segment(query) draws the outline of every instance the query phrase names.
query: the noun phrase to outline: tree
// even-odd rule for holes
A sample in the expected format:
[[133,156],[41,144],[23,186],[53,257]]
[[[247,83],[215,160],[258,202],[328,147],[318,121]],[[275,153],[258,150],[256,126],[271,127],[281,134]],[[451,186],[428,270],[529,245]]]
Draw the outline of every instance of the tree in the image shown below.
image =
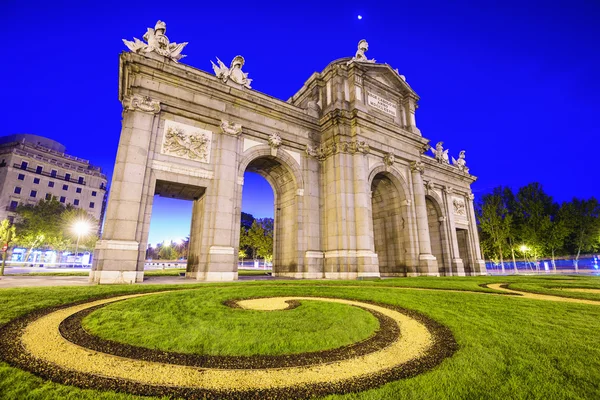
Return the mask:
[[172,260],[176,258],[177,256],[176,252],[172,245],[166,245],[162,246],[159,252],[159,258],[165,260]]
[[503,256],[507,246],[507,240],[510,234],[510,229],[512,220],[512,216],[508,212],[503,200],[501,193],[501,188],[497,188],[491,194],[487,194],[482,197],[481,203],[477,209],[479,222],[479,226],[483,234],[482,236],[487,243],[489,238],[488,251],[497,256],[500,262],[503,274],[505,271]]
[[[66,207],[61,216],[60,221],[64,239],[61,247],[55,244],[54,249],[57,250],[64,250],[73,248],[75,243],[75,250],[86,250],[90,251],[94,249],[98,239],[97,231],[98,221],[89,215],[85,210],[71,207]],[[79,223],[88,228],[86,232],[78,232],[74,229]]]
[[551,260],[554,271],[556,271],[556,267],[555,258],[556,252],[564,248],[565,241],[570,232],[570,230],[566,220],[566,206],[564,202],[561,207],[556,204],[553,205],[553,210],[549,217],[549,221],[547,224],[547,229],[542,234],[546,251],[551,254]]
[[273,249],[273,234],[274,222],[272,218],[265,218],[261,219],[256,219],[246,234],[242,237],[246,246],[251,249],[253,258],[262,257],[266,262],[272,259]]
[[577,273],[578,271],[578,263],[581,252],[590,251],[599,246],[600,236],[600,205],[597,199],[593,197],[588,200],[580,200],[575,198],[570,202],[563,205],[566,218],[567,224],[571,231],[568,239],[568,243],[572,252],[576,252],[576,256],[574,260],[574,266]]
[[550,216],[553,205],[552,198],[544,192],[542,186],[538,183],[532,183],[519,189],[516,196],[517,200],[517,211],[518,219],[521,223],[521,227],[520,231],[522,240],[526,245],[533,259],[537,268],[539,268],[538,259],[543,255],[545,247],[544,240],[545,233],[550,229]]
[[3,276],[4,274],[5,265],[7,254],[12,242],[16,240],[16,231],[15,226],[11,224],[11,223],[8,219],[4,219],[0,224],[0,241],[2,246],[6,246],[6,250],[3,252],[2,261],[2,265],[0,271],[0,276]]
[[246,230],[250,229],[255,219],[252,215],[247,213],[241,212],[241,226]]

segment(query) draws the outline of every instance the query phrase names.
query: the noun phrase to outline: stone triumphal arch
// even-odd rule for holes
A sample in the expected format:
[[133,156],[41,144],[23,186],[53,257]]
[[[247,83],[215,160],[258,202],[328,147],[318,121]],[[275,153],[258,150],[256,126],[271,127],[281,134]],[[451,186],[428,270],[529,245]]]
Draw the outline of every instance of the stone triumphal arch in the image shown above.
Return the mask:
[[455,161],[439,142],[434,149],[422,135],[415,122],[418,97],[402,75],[388,65],[366,58],[367,41],[361,41],[355,56],[332,61],[321,73],[314,73],[296,94],[285,102],[253,90],[241,56],[236,57],[229,67],[217,59],[213,74],[179,63],[185,43],[171,43],[165,34],[167,25],[159,21],[154,29],[149,29],[143,40],[124,41],[131,51],[120,55],[119,97],[123,105],[122,129],[102,238],[97,245],[90,280],[101,283],[130,283],[142,281],[153,199],[155,195],[191,200],[193,204],[187,277],[200,280],[236,280],[241,204],[244,171],[259,172],[272,185],[275,199],[274,275],[302,278],[348,278],[427,275],[473,275],[486,273],[478,242],[470,184],[475,180],[466,167],[464,151]]

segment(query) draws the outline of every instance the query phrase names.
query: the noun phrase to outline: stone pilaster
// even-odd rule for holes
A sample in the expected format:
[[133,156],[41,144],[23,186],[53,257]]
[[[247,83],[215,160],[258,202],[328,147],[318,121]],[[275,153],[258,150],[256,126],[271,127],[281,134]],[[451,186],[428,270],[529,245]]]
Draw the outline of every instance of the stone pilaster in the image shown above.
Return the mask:
[[475,258],[474,262],[475,268],[475,272],[481,275],[487,275],[487,270],[485,264],[485,260],[482,259],[480,245],[473,202],[474,202],[474,195],[470,193],[466,202],[468,209],[470,222],[470,226],[472,245],[474,252]]
[[460,257],[458,242],[455,225],[454,210],[452,203],[451,193],[454,191],[451,187],[445,186],[443,192],[443,196],[445,211],[448,217],[447,224],[447,230],[449,234],[450,242],[452,275],[465,276],[464,265],[463,261]]
[[146,96],[133,95],[124,98],[123,103],[124,110],[121,136],[111,186],[110,200],[108,205],[103,236],[96,246],[93,265],[89,281],[97,283],[128,283],[141,282],[143,278],[143,264],[138,259],[145,249],[140,249],[140,222],[145,211],[146,200],[143,196],[147,172],[147,161],[151,139],[158,127],[158,115],[160,111],[160,103]]
[[426,202],[422,174],[424,171],[424,166],[420,161],[410,163],[410,168],[412,173],[412,177],[414,201],[414,206],[416,215],[417,235],[419,246],[419,274],[435,276],[439,275],[437,261],[431,252],[431,246],[427,214]]

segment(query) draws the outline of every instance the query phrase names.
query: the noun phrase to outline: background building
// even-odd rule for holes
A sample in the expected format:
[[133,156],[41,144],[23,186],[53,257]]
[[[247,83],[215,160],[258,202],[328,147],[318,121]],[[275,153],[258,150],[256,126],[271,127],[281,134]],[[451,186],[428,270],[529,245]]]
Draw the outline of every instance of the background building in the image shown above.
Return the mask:
[[7,218],[14,218],[14,212],[19,203],[28,204],[33,204],[44,198],[48,200],[52,196],[65,205],[69,204],[85,210],[101,223],[105,199],[107,180],[100,167],[91,165],[89,161],[65,153],[65,146],[53,140],[32,134],[17,134],[0,137],[0,220]]

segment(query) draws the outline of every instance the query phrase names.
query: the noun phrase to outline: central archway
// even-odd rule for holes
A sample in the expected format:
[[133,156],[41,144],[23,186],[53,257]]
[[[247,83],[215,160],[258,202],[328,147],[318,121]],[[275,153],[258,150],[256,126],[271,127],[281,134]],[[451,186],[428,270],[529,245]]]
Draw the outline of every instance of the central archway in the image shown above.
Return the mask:
[[393,182],[397,179],[390,173],[383,171],[375,174],[371,182],[372,202],[372,213],[374,248],[378,257],[380,276],[406,276],[408,272],[409,257],[408,250],[409,245],[408,228],[408,215],[406,209],[407,202],[404,192],[400,184]]
[[[300,203],[297,198],[301,192],[300,176],[297,167],[293,164],[294,160],[290,160],[285,154],[279,154],[273,155],[271,148],[260,148],[246,154],[238,172],[243,177],[244,172],[250,172],[258,174],[266,179],[273,191],[274,208],[273,215],[274,219],[273,240],[273,276],[295,276],[299,272],[299,264],[302,259],[299,255],[298,243],[300,226],[299,215]],[[238,217],[238,224],[241,217],[241,190],[240,190],[237,213]],[[239,249],[239,236],[236,241],[237,245],[236,253]]]

